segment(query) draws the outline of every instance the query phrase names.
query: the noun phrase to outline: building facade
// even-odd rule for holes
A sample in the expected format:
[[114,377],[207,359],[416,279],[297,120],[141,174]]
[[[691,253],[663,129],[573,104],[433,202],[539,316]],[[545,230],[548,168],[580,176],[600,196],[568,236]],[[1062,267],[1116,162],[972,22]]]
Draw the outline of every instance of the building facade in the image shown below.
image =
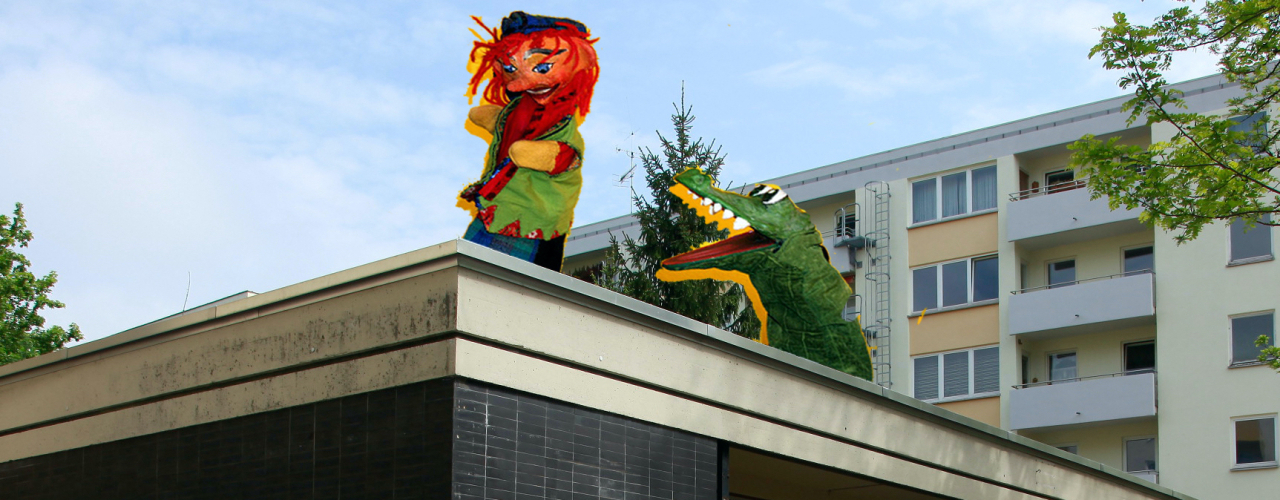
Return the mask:
[[[1275,311],[1280,304],[1280,263],[1275,263],[1276,231],[1263,226],[1247,230],[1240,223],[1208,226],[1196,240],[1178,245],[1171,234],[1140,224],[1137,210],[1110,210],[1106,199],[1091,200],[1083,180],[1067,168],[1070,144],[1086,133],[1142,146],[1171,138],[1173,129],[1128,122],[1119,97],[859,158],[766,181],[781,186],[807,212],[826,239],[833,263],[855,289],[845,316],[860,319],[875,350],[877,384],[1200,498],[1267,498],[1280,491],[1276,437],[1280,398],[1280,375],[1256,362],[1258,335],[1275,336]],[[567,244],[566,272],[600,261],[610,234],[637,230],[634,219],[623,217],[577,228]],[[1242,92],[1218,75],[1179,84],[1192,112],[1226,114],[1226,101]]]
[[466,241],[454,241],[170,318],[55,353],[0,366],[0,489],[5,499],[373,499],[622,500],[986,499],[1194,500],[1189,496],[805,360]]

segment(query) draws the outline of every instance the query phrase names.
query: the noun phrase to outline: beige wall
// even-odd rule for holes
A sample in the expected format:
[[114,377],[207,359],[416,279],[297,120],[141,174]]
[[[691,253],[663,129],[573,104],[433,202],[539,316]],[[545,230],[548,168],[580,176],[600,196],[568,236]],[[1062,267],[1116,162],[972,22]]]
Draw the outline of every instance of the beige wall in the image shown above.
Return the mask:
[[[1075,351],[1077,355],[1077,371],[1079,377],[1087,377],[1119,373],[1123,371],[1123,346],[1127,343],[1149,340],[1156,340],[1156,326],[1145,326],[1041,340],[1021,340],[1021,354],[1028,356],[1030,376],[1039,381],[1048,381],[1048,354]],[[1157,342],[1157,353],[1162,346],[1161,342]]]
[[999,306],[995,304],[985,306],[935,313],[927,313],[922,317],[908,318],[910,337],[910,355],[914,356],[944,351],[994,344],[998,343],[1000,335],[999,322]]
[[[401,342],[424,338],[454,329],[457,270],[453,268],[378,285],[314,302],[288,300],[67,361],[0,379],[0,401],[21,401],[25,404],[0,404],[0,431],[181,391],[195,387],[218,384],[271,371],[315,363]],[[316,381],[312,383],[339,384],[341,380]]]
[[[1160,431],[1168,436],[1160,450],[1163,483],[1203,498],[1217,498],[1220,492],[1231,491],[1234,498],[1270,498],[1280,487],[1280,469],[1232,471],[1233,417],[1280,414],[1280,374],[1264,366],[1230,368],[1231,315],[1260,311],[1280,311],[1280,260],[1228,267],[1228,225],[1220,223],[1205,227],[1198,239],[1178,246],[1168,234],[1156,241],[1156,309],[1160,348],[1156,358],[1161,370],[1158,377]],[[1272,250],[1280,253],[1280,229],[1272,229]],[[1159,269],[1174,269],[1178,272],[1160,273]]]
[[[826,237],[835,229],[835,215],[838,210],[853,203],[855,197],[853,192],[849,192],[847,196],[833,201],[827,201],[821,204],[807,203],[802,204],[801,208],[806,211],[818,231]],[[848,208],[851,212],[852,207]]]
[[[1046,248],[1022,253],[1019,258],[1027,264],[1027,282],[1029,288],[1047,285],[1047,266],[1049,262],[1075,258],[1076,264],[1076,277],[1080,280],[1115,275],[1123,272],[1123,250],[1137,246],[1152,245],[1155,238],[1151,230],[1145,229],[1140,231],[1102,239],[1092,240]],[[1156,267],[1155,272],[1159,275],[1160,269]]]
[[[1021,154],[1017,156],[1021,170],[1028,173],[1031,181],[1039,182],[1043,187],[1044,183],[1044,174],[1051,171],[1067,168],[1072,153],[1065,144],[1043,149],[1030,154]],[[1119,142],[1120,144],[1145,146],[1150,144],[1150,134],[1144,129],[1127,133]],[[1009,192],[1019,191],[1016,189]]]
[[[1153,417],[1143,420],[1109,424],[1101,426],[1079,427],[1070,429],[1039,432],[1021,432],[1025,436],[1053,446],[1076,445],[1080,456],[1094,460],[1119,469],[1123,469],[1123,443],[1126,438],[1135,438],[1157,436],[1158,432],[1157,422]],[[1157,442],[1158,453],[1163,444],[1158,437]],[[1163,471],[1163,465],[1157,459],[1157,468]],[[1202,498],[1220,498],[1216,496],[1203,496]],[[1179,439],[1175,435],[1169,439]],[[1160,483],[1164,483],[1164,474]]]
[[935,406],[937,406],[993,426],[1000,426],[1001,417],[1001,406],[999,397],[986,398],[940,403]]
[[909,245],[909,266],[913,267],[950,260],[993,253],[998,250],[998,213],[991,213],[908,229]]
[[604,261],[606,253],[605,249],[600,251],[592,252],[568,257],[563,261],[562,271],[567,274],[572,273],[580,269],[598,264]]

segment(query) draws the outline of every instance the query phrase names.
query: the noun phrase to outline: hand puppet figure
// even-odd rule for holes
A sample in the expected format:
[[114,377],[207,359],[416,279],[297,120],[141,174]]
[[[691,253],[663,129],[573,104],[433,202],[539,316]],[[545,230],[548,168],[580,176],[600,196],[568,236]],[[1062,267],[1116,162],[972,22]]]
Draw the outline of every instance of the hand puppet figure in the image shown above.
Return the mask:
[[460,193],[459,206],[472,212],[473,219],[464,238],[557,271],[561,269],[565,239],[573,223],[573,213],[582,186],[581,163],[584,145],[577,127],[588,112],[599,69],[590,33],[582,23],[568,19],[532,15],[517,11],[503,19],[499,29],[488,28],[478,17],[472,17],[489,36],[478,35],[470,59],[471,78],[467,97],[481,96],[482,104],[470,110],[466,126],[470,132],[488,141],[489,147],[480,181],[471,184]]
[[805,212],[794,204],[782,190],[773,185],[757,185],[747,196],[716,188],[711,178],[697,168],[691,168],[675,176],[671,191],[707,221],[730,231],[730,237],[664,260],[656,276],[666,281],[710,278],[737,282],[743,286],[762,324],[760,342],[867,380],[872,380],[872,366],[866,340],[857,322],[847,322],[841,313],[852,291],[832,265],[819,233]]

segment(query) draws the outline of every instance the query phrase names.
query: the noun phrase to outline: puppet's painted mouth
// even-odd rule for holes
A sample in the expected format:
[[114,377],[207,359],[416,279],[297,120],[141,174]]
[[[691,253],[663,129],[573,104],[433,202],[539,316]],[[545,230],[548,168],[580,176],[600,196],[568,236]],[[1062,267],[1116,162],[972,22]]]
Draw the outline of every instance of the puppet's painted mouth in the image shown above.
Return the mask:
[[661,266],[670,268],[771,247],[778,245],[777,241],[755,231],[746,219],[737,215],[709,197],[700,196],[682,184],[675,183],[670,190],[708,223],[730,231],[730,236],[726,239],[714,242],[664,260]]
[[559,85],[554,85],[552,86],[548,86],[531,89],[524,91],[528,94],[536,96],[539,96],[547,94],[555,90]]
[[776,244],[775,240],[749,229],[742,233],[692,250],[667,259],[662,262],[663,267],[672,268],[685,264],[689,264],[770,247]]

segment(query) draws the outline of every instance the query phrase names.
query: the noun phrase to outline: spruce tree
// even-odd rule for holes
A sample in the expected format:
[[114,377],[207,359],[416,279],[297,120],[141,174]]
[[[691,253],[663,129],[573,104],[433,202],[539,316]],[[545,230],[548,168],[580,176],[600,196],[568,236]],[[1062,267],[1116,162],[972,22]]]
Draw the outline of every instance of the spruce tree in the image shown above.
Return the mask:
[[705,243],[725,238],[728,233],[706,222],[669,191],[675,175],[690,167],[698,167],[713,178],[717,178],[725,161],[721,148],[712,141],[691,138],[691,130],[695,117],[685,104],[682,90],[681,101],[671,118],[675,133],[673,139],[658,133],[662,156],[644,147],[638,151],[649,191],[647,198],[633,193],[634,213],[640,224],[640,236],[634,239],[624,234],[621,242],[614,235],[596,284],[676,313],[751,338],[758,335],[759,323],[748,303],[741,285],[711,280],[664,282],[655,277],[661,261]]

